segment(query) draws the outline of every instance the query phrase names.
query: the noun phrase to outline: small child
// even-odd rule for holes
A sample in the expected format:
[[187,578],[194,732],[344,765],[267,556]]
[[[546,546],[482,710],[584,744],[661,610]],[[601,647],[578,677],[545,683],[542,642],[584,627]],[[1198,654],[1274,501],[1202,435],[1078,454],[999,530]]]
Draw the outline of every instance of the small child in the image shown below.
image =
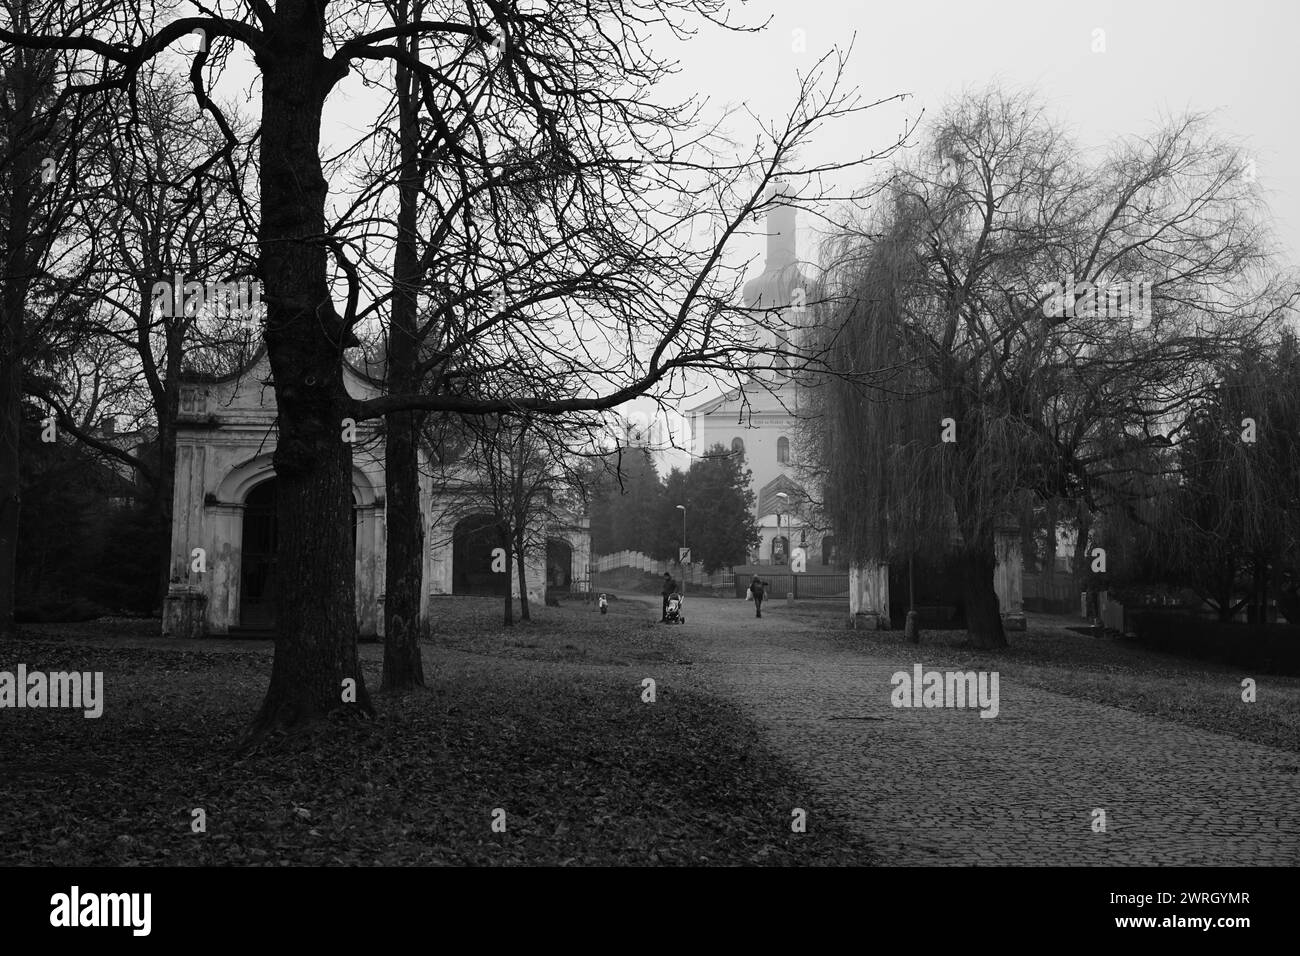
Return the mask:
[[606,593],[602,593],[599,598],[599,603],[600,613],[603,615],[607,613],[607,608],[608,602]]

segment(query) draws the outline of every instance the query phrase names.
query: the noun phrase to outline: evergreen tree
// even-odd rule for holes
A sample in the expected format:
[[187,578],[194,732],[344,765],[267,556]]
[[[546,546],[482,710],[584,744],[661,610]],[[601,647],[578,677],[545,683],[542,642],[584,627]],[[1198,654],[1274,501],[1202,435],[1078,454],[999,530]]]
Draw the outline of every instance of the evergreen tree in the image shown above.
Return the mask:
[[593,553],[608,554],[624,550],[652,552],[660,538],[657,523],[664,492],[653,458],[647,450],[638,448],[625,449],[610,458],[605,469],[598,471],[591,494],[590,519]]
[[[715,444],[702,459],[694,461],[684,479],[687,514],[687,545],[692,549],[692,560],[703,563],[706,572],[711,573],[725,567],[745,562],[750,550],[757,546],[760,536],[754,513],[755,497],[751,484],[751,473],[745,466],[744,455],[732,455],[722,444]],[[676,504],[669,495],[669,508]],[[674,512],[677,516],[680,533],[680,512]]]

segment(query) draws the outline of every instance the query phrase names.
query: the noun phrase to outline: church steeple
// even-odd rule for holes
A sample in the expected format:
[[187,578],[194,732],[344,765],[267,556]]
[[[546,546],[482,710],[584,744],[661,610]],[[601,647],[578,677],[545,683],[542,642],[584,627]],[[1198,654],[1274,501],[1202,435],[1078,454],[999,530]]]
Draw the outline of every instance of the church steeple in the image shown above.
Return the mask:
[[762,273],[744,284],[742,293],[745,307],[761,309],[784,309],[796,303],[794,290],[803,286],[804,281],[797,264],[796,227],[796,206],[781,202],[780,198],[788,195],[785,184],[773,184],[767,193],[766,232],[766,260]]
[[[797,335],[797,328],[804,323],[804,311],[811,291],[807,280],[799,268],[796,239],[797,206],[781,200],[790,195],[785,184],[778,182],[769,187],[766,199],[766,261],[762,273],[744,284],[742,294],[745,307],[754,310],[754,321],[764,328],[763,340],[766,346],[787,349],[794,344],[792,337]],[[775,381],[781,372],[758,373],[758,377]],[[774,361],[783,367],[789,363],[788,356],[781,355]]]
[[[765,266],[765,273],[777,271],[796,262],[796,207],[784,204],[775,204],[770,206],[766,215],[767,225],[767,254]],[[768,202],[788,195],[785,184],[773,184],[768,193]]]

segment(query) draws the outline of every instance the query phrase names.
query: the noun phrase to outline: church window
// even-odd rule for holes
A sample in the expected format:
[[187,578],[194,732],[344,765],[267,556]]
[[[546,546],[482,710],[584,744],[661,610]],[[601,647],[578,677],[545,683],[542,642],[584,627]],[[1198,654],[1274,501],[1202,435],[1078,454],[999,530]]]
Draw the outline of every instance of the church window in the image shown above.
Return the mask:
[[735,454],[743,454],[745,450],[743,441],[739,436],[733,439],[731,444],[732,452]]
[[789,439],[783,436],[778,439],[777,446],[777,458],[779,463],[784,464],[788,464],[790,459],[790,446]]

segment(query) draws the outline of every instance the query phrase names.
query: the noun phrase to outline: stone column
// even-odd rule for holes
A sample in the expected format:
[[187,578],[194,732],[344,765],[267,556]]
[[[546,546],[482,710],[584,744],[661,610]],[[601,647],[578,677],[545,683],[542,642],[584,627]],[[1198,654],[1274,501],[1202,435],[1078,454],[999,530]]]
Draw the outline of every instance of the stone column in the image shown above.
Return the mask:
[[164,601],[162,628],[163,636],[189,638],[206,636],[207,628],[207,596],[204,575],[190,574],[193,548],[203,548],[208,551],[208,565],[210,570],[216,557],[212,552],[209,530],[204,527],[204,473],[206,461],[206,445],[182,439],[177,443],[169,581],[169,592]]
[[211,530],[211,546],[209,550],[209,574],[206,582],[208,601],[208,629],[210,633],[226,634],[230,626],[238,624],[242,562],[242,539],[244,508],[242,504],[208,504],[206,511]]
[[887,563],[871,561],[865,564],[851,563],[849,570],[850,626],[869,630],[888,629],[890,625],[889,600],[889,568]]
[[1001,528],[995,533],[995,557],[994,584],[999,603],[1004,629],[1011,631],[1022,631],[1027,628],[1023,605],[1023,559],[1019,530],[1012,528]]
[[[529,601],[535,606],[544,605],[547,580],[546,543],[550,529],[544,519],[535,519],[528,529],[526,540],[540,543],[525,549],[525,574]],[[512,546],[509,553],[510,592],[513,598],[519,599],[520,595],[516,557]]]
[[440,506],[434,506],[434,518],[429,522],[425,545],[427,558],[424,590],[425,594],[422,598],[422,612],[428,614],[428,595],[448,595],[454,593],[453,570],[453,535],[455,520],[444,513]]
[[[355,508],[356,532],[356,554],[355,569],[356,609],[359,634],[364,637],[373,637],[379,633],[378,615],[381,567],[377,547],[376,505],[363,505]],[[379,543],[378,550],[384,547]]]
[[173,513],[170,579],[173,583],[186,583],[191,561],[191,552],[194,547],[206,547],[203,524],[204,491],[203,484],[207,450],[205,445],[179,439],[177,444],[173,502]]
[[588,519],[584,517],[580,519],[578,525],[567,534],[566,538],[572,549],[572,564],[571,568],[574,586],[582,585],[587,591],[591,591],[595,583],[591,580],[590,569],[592,560]]
[[[387,533],[386,510],[386,500],[377,501],[374,508],[373,535],[375,554],[375,565],[374,580],[377,591],[376,606],[376,633],[382,639],[385,635],[386,565],[386,537]],[[422,594],[427,593],[427,587],[423,587],[418,614],[422,622],[424,618],[424,598]],[[427,556],[424,569],[427,573]],[[423,512],[420,519],[423,521]]]

